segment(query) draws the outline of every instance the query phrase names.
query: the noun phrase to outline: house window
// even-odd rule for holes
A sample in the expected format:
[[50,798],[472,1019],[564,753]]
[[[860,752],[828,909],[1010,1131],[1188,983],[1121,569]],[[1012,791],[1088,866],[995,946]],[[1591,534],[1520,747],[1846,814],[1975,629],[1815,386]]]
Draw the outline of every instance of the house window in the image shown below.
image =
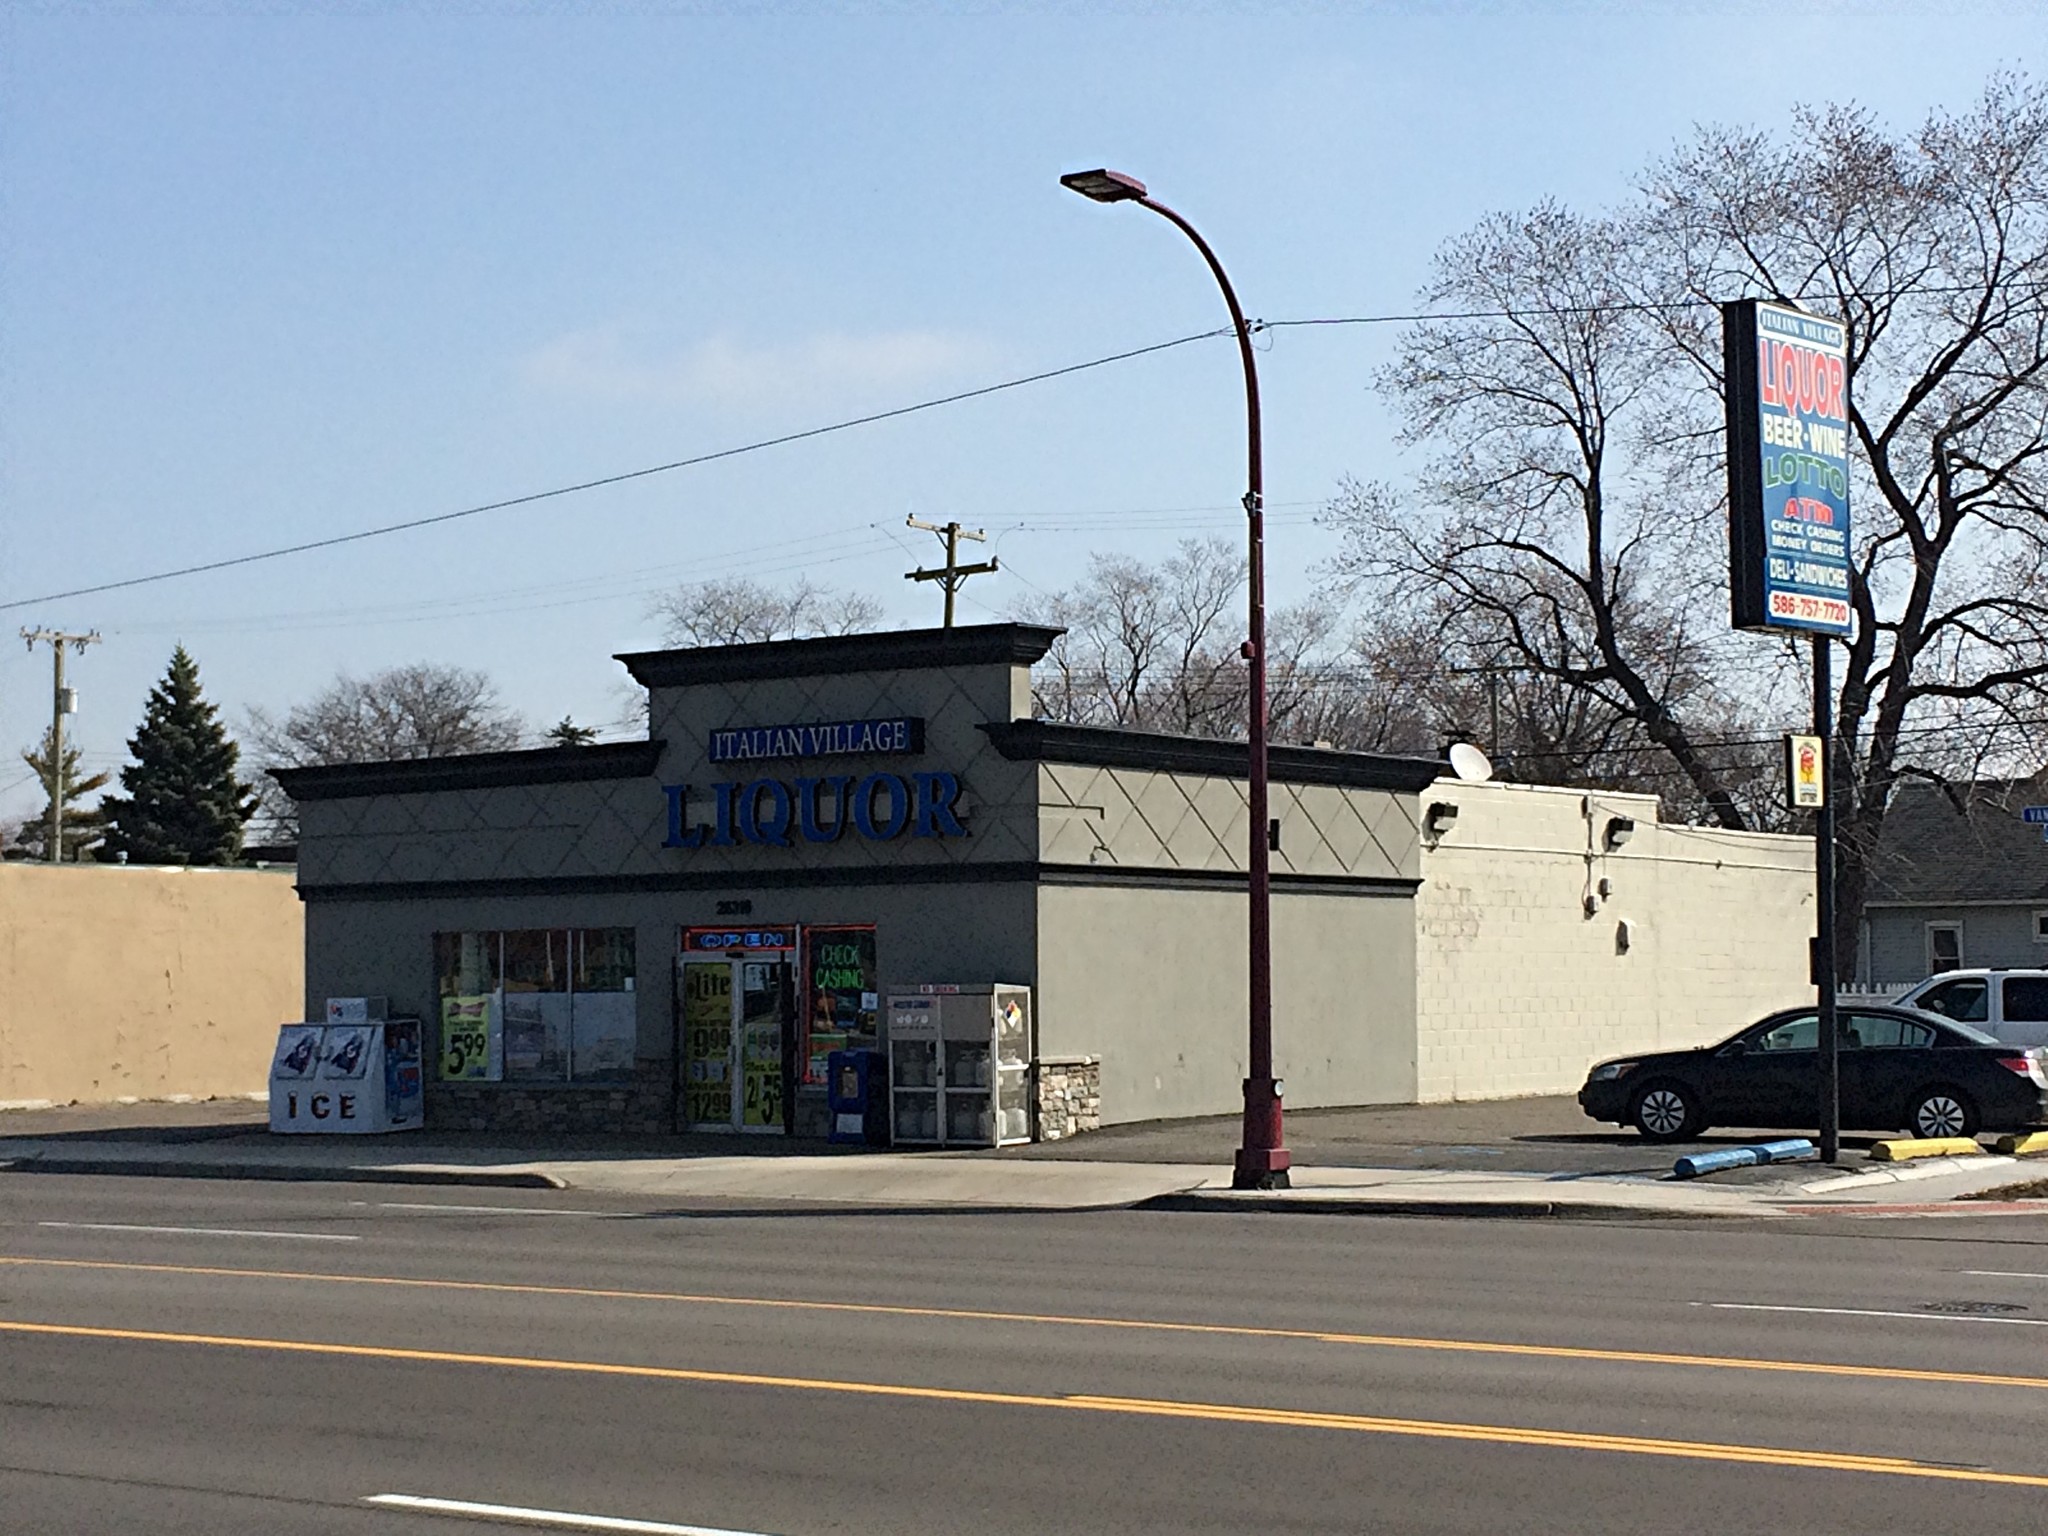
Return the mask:
[[1928,968],[1930,974],[1959,969],[1963,965],[1962,928],[1960,923],[1929,923],[1926,928]]
[[2038,944],[2048,944],[2048,911],[2037,910],[2032,914],[2033,924],[2033,941]]

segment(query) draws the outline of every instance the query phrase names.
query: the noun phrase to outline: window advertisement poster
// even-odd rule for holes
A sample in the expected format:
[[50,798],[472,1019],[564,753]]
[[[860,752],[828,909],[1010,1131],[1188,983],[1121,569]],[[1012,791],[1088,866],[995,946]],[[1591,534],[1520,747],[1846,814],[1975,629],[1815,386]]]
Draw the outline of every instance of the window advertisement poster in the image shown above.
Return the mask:
[[417,1019],[390,1020],[383,1025],[384,1052],[386,1129],[419,1129],[423,1124],[423,1050],[421,1025]]
[[501,1037],[495,996],[486,994],[473,996],[448,996],[441,999],[441,1016],[439,1078],[443,1081],[482,1081],[495,1079],[499,1074],[493,1070],[496,1040]]
[[1842,638],[1851,634],[1848,381],[1844,325],[1782,304],[1743,299],[1723,306],[1732,619],[1736,628],[1787,631]]

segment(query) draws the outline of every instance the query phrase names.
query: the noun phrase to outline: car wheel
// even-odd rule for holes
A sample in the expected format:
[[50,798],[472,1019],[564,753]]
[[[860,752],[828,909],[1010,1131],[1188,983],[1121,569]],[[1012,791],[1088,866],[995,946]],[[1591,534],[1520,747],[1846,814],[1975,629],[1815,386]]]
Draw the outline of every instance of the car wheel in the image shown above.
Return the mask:
[[1631,1121],[1645,1139],[1654,1142],[1673,1142],[1696,1136],[1704,1127],[1704,1116],[1692,1091],[1681,1084],[1667,1080],[1647,1084],[1634,1098],[1631,1109]]
[[1907,1114],[1908,1127],[1916,1137],[1931,1139],[1975,1136],[1980,1119],[1975,1104],[1961,1090],[1946,1086],[1940,1086],[1920,1091],[1912,1101]]

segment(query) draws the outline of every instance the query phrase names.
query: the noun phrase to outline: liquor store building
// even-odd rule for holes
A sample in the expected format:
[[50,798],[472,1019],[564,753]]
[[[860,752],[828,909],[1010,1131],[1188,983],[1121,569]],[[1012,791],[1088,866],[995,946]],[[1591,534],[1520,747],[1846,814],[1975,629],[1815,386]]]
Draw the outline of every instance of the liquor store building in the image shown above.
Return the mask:
[[[647,741],[278,772],[299,810],[309,1019],[332,997],[378,997],[427,1023],[429,1127],[823,1134],[829,1052],[883,1044],[891,992],[1010,983],[1030,988],[1028,1056],[1033,1134],[1052,1136],[1100,1123],[1226,1112],[1240,1106],[1246,1031],[1247,750],[1240,744],[1031,720],[1031,672],[1059,632],[1018,623],[629,654],[618,658],[649,695]],[[1417,1098],[1417,891],[1422,853],[1420,798],[1442,766],[1432,761],[1279,746],[1272,750],[1276,1066],[1291,1106],[1408,1102]]]

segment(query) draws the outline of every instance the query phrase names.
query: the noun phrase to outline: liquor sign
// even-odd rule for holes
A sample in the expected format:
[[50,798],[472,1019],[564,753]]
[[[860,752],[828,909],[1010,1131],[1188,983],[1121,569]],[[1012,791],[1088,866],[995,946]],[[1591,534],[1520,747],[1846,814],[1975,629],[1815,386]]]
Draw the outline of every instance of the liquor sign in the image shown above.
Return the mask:
[[1845,326],[1784,305],[1746,299],[1723,306],[1733,626],[1845,637],[1851,633],[1848,397]]
[[1810,735],[1789,735],[1784,740],[1785,754],[1786,803],[1790,809],[1816,809],[1826,804],[1823,741],[1821,737]]

